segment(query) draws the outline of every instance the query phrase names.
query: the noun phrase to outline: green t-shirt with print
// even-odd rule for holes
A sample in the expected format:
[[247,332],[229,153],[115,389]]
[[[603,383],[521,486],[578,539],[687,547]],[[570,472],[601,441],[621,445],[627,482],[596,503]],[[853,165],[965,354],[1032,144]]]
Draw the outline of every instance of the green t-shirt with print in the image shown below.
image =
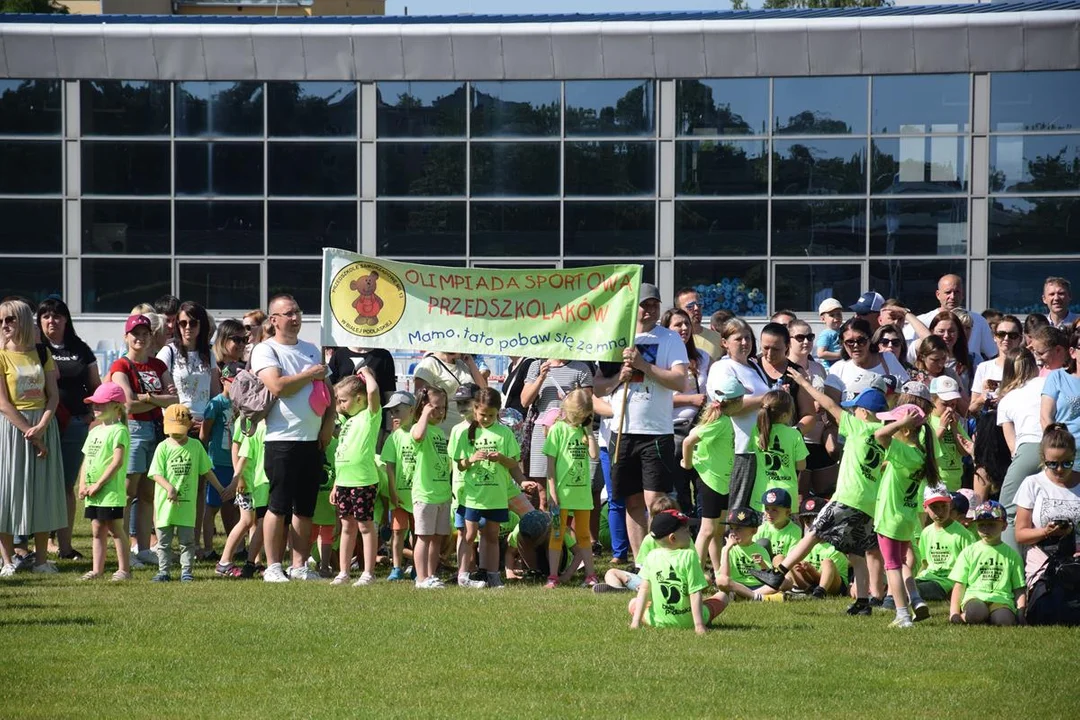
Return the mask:
[[762,586],[762,582],[750,574],[751,570],[762,569],[761,564],[751,556],[755,554],[760,555],[766,566],[771,566],[770,557],[765,549],[755,542],[745,546],[736,544],[729,549],[729,576],[732,581],[737,582],[751,589],[755,589]]
[[988,603],[997,603],[1006,605],[1016,611],[1014,591],[1025,587],[1024,564],[1016,550],[1001,542],[996,545],[990,545],[979,539],[962,550],[949,576],[950,581],[965,584],[966,590],[961,602],[964,606],[970,599],[978,599]]
[[346,419],[341,430],[338,447],[335,456],[335,484],[341,487],[364,487],[378,484],[379,476],[376,467],[376,447],[382,416],[366,409]]
[[846,555],[838,551],[835,547],[828,543],[820,542],[814,546],[804,560],[820,572],[823,560],[828,560],[832,561],[837,570],[839,576],[842,581],[846,583],[848,579],[849,567],[849,562]]
[[244,434],[238,426],[234,431],[234,441],[240,443],[238,455],[246,460],[243,474],[246,486],[246,492],[251,495],[253,504],[256,509],[268,506],[269,497],[269,481],[265,471],[264,456],[264,447],[266,427],[264,420],[258,424],[253,435],[249,437]]
[[171,526],[195,528],[198,486],[200,476],[211,471],[212,465],[206,450],[200,442],[190,438],[182,445],[169,438],[158,445],[151,463],[150,477],[162,477],[175,488],[177,495],[176,501],[169,500],[166,490],[155,482],[154,509],[154,520],[156,529]]
[[833,501],[859,510],[873,517],[882,473],[885,451],[873,434],[884,425],[880,422],[859,420],[853,413],[845,412],[840,417],[839,432],[846,440],[838,470],[837,487],[832,497]]
[[927,566],[917,574],[917,579],[933,581],[947,592],[951,591],[954,583],[949,579],[949,575],[954,567],[957,559],[964,548],[976,541],[975,536],[959,522],[952,521],[947,525],[941,528],[934,522],[923,529],[919,546],[920,556]]
[[573,426],[559,419],[549,430],[543,445],[543,454],[550,458],[555,458],[555,484],[557,495],[557,503],[561,508],[569,510],[592,510],[594,506],[591,487],[590,463],[587,432],[592,432],[580,426]]
[[374,464],[377,477],[377,491],[373,513],[373,520],[376,525],[384,525],[388,520],[388,516],[390,511],[389,500],[389,479],[384,464],[379,457],[376,457]]
[[[649,595],[650,603],[643,616],[645,622],[654,627],[694,628],[690,599],[692,594],[705,590],[708,586],[700,561],[694,548],[671,549],[666,547],[657,547],[650,552],[643,562],[641,578],[649,583]],[[702,609],[704,622],[709,622],[709,609],[703,605]]]
[[756,457],[756,473],[754,487],[750,501],[752,507],[759,511],[763,508],[761,498],[767,490],[777,488],[787,490],[791,497],[791,508],[793,513],[797,511],[798,477],[797,463],[806,459],[808,455],[808,449],[800,431],[793,427],[774,423],[771,428],[766,450],[761,450],[758,443],[758,434],[756,427],[751,435],[750,445]]
[[462,489],[464,482],[464,473],[460,469],[456,461],[460,453],[464,451],[466,458],[472,454],[463,450],[462,445],[467,442],[468,421],[462,421],[452,427],[448,436],[447,451],[450,462],[451,474],[452,507],[462,506]]
[[695,427],[700,441],[695,445],[692,460],[692,466],[704,483],[715,492],[722,495],[728,494],[730,489],[730,480],[734,462],[735,435],[732,420],[726,415],[721,415],[712,422]]
[[413,490],[417,460],[417,444],[412,438],[410,430],[399,427],[385,440],[380,459],[387,465],[393,464],[395,473],[395,489],[397,493],[399,502],[398,507],[412,513]]
[[[933,414],[928,419],[934,435],[934,447],[935,457],[941,481],[951,493],[960,490],[964,471],[963,460],[964,456],[959,447],[953,428],[947,428],[940,438],[937,434],[941,426],[941,418]],[[961,423],[955,426],[963,438],[970,442],[970,437]]]
[[451,499],[451,464],[448,453],[448,442],[446,436],[440,427],[429,423],[423,438],[417,445],[416,466],[413,478],[412,495],[414,503],[437,504],[445,503]]
[[[772,556],[786,556],[790,550],[803,536],[802,530],[797,523],[790,520],[783,528],[777,528],[771,523],[766,520],[759,528],[753,539],[757,541],[767,538],[770,542]],[[766,557],[768,563],[770,558]]]
[[642,541],[635,559],[636,564],[643,565],[645,560],[651,551],[659,547],[658,541],[651,533],[647,533],[644,537]]
[[103,485],[100,491],[94,495],[85,497],[85,506],[90,507],[125,507],[127,503],[126,482],[130,443],[130,431],[125,423],[118,422],[108,425],[100,425],[91,429],[82,447],[85,465],[85,483],[88,488],[100,481],[107,468],[112,464],[116,448],[121,448],[121,462],[118,468]]
[[[515,513],[511,512],[509,522],[502,525],[512,524],[514,526],[508,531],[507,538],[507,546],[517,549],[519,544],[520,534],[520,520]],[[564,547],[571,550],[576,544],[576,540],[573,533],[566,533],[564,539]],[[546,552],[547,546],[545,542],[544,548]]]
[[[470,466],[463,474],[463,484],[459,503],[468,508],[483,510],[504,509],[508,507],[507,489],[509,483],[513,482],[508,469],[497,461],[483,460]],[[475,451],[498,452],[512,459],[519,459],[520,449],[517,441],[511,430],[497,422],[489,427],[476,426],[474,439],[470,441],[467,427],[456,448],[455,461],[469,458]]]
[[335,477],[335,460],[338,438],[332,437],[324,453],[323,470],[324,474],[323,481],[319,489],[316,500],[316,505],[312,520],[313,525],[322,526],[332,526],[337,523],[336,508],[329,502],[329,497],[334,485]]
[[925,483],[925,471],[926,455],[920,448],[907,444],[894,436],[885,454],[885,465],[873,515],[877,533],[897,541],[911,541],[915,538],[918,521],[918,509],[922,495],[922,487]]

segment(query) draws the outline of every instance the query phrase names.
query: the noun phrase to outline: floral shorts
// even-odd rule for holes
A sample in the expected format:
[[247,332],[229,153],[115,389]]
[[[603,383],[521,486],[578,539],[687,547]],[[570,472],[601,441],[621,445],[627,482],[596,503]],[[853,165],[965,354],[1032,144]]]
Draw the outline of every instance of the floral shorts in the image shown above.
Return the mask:
[[353,518],[362,522],[368,522],[373,520],[374,506],[378,488],[377,484],[361,487],[345,487],[337,486],[336,491],[336,503],[338,518]]
[[238,509],[245,511],[254,511],[255,507],[252,495],[249,493],[236,492],[235,496],[234,503]]

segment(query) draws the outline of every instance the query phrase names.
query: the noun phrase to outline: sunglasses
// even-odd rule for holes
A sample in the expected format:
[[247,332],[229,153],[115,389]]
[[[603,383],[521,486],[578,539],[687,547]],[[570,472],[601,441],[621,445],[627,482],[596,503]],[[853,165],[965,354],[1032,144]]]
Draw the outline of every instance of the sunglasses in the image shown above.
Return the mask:
[[228,341],[229,340],[237,344],[247,344],[247,338],[243,336],[234,335],[228,337]]
[[684,309],[696,309],[700,308],[700,303],[695,301],[684,304]]
[[850,348],[855,347],[859,347],[867,345],[869,341],[865,336],[844,340],[843,343],[845,346]]
[[1074,464],[1074,460],[1068,460],[1064,461],[1045,461],[1043,464],[1045,468],[1054,471],[1071,469]]
[[17,317],[13,316],[7,316],[2,318],[1,322],[3,326],[12,325],[17,325]]
[[258,326],[253,324],[249,325],[244,323],[243,327],[246,331],[250,332],[256,329]]
[[899,347],[901,344],[901,340],[898,338],[881,338],[878,343],[881,346],[890,347],[894,346]]
[[995,332],[995,337],[1000,340],[1008,339],[1013,340],[1019,339],[1021,337],[1021,333],[1017,332],[997,331],[999,332]]
[[791,336],[795,341],[800,342],[813,341],[816,336],[813,332],[809,334],[796,334]]
[[179,327],[183,328],[194,327],[199,327],[199,321],[194,319],[190,320],[180,320],[178,323]]

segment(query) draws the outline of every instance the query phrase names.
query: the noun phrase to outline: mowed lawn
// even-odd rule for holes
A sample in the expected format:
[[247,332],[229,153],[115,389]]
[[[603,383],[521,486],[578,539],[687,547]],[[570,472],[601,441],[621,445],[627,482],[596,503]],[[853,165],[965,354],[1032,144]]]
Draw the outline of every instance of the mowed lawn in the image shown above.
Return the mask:
[[[151,570],[137,571],[133,582],[77,582],[88,563],[61,563],[61,576],[21,574],[0,583],[0,650],[6,678],[0,686],[0,718],[120,717],[549,717],[1075,717],[1080,706],[1080,631],[1061,628],[969,628],[949,626],[944,604],[933,604],[933,618],[906,632],[888,628],[891,612],[878,612],[871,618],[847,618],[845,601],[736,604],[704,638],[685,631],[628,630],[627,594],[598,595],[574,587],[547,591],[535,584],[513,586],[500,591],[417,591],[408,583],[380,583],[368,588],[330,587],[327,582],[281,585],[213,579],[212,564],[198,566],[195,584],[150,584]],[[89,548],[84,533],[75,545]]]

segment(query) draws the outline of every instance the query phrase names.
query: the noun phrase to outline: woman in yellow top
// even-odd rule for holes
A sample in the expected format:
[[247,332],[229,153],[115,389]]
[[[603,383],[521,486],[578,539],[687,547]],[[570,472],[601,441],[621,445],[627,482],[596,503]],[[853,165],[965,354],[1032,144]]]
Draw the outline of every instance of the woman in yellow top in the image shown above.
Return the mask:
[[0,304],[0,482],[0,555],[2,559],[1,578],[14,575],[13,535],[34,536],[36,553],[34,573],[56,573],[55,565],[47,561],[48,534],[67,525],[67,512],[59,433],[53,418],[59,401],[56,365],[46,349],[40,356],[35,344],[35,327],[32,308],[22,300],[10,300]]

